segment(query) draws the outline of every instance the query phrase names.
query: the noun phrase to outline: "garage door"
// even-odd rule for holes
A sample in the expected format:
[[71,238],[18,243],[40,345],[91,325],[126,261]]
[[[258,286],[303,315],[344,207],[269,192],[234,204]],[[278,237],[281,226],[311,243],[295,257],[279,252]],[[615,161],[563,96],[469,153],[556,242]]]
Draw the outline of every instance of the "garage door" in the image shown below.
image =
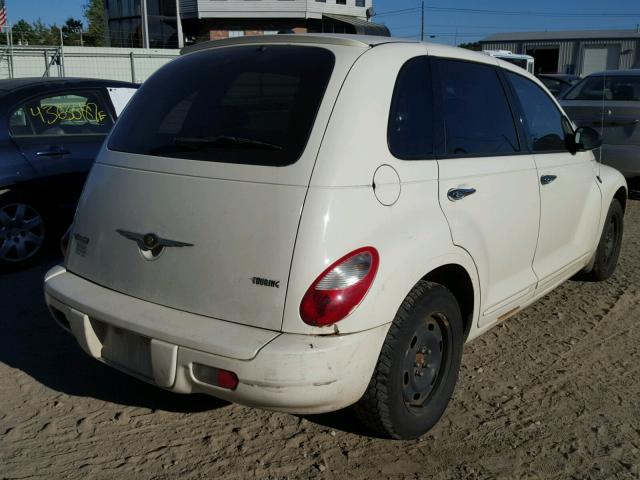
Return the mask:
[[619,68],[620,56],[620,45],[602,45],[598,46],[586,46],[583,51],[582,76],[588,75],[592,73],[599,72],[606,70],[615,70]]

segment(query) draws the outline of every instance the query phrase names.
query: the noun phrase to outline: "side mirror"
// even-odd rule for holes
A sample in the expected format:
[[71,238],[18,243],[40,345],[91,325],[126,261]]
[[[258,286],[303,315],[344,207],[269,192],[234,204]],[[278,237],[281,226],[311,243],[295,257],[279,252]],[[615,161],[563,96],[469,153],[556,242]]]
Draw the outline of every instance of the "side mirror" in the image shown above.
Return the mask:
[[579,127],[575,132],[574,136],[574,140],[576,151],[590,151],[601,147],[603,142],[602,137],[597,131],[590,127]]

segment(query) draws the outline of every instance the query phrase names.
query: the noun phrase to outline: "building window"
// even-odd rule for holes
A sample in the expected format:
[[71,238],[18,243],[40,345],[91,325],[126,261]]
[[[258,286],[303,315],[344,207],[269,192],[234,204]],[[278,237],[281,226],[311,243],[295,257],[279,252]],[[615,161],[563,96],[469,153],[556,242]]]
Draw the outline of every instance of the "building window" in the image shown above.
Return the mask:
[[365,7],[365,0],[355,0],[355,6],[358,7]]
[[326,0],[314,0],[318,3],[326,3]]
[[231,37],[240,37],[245,36],[245,32],[242,30],[230,30],[228,31],[228,35],[231,39]]
[[346,5],[346,0],[336,0],[336,4],[341,5]]

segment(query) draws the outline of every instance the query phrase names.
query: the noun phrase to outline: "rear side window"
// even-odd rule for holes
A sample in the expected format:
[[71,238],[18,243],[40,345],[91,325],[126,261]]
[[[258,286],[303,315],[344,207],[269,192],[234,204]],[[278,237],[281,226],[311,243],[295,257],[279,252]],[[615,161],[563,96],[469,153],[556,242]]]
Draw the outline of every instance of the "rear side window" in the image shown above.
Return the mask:
[[522,108],[528,127],[530,146],[534,152],[551,152],[566,151],[565,137],[566,133],[562,113],[545,91],[533,82],[521,76],[511,72],[505,72],[514,89]]
[[172,62],[148,79],[131,101],[110,138],[109,145],[110,150],[180,159],[273,166],[284,166],[294,163],[301,155],[307,143],[315,118],[334,67],[335,56],[325,48],[277,45],[273,46],[247,46],[208,50],[187,55]]
[[106,135],[112,128],[113,122],[103,95],[98,91],[63,94],[53,96],[40,97],[28,100],[11,113],[9,125],[10,133],[14,136],[54,136],[77,135]]
[[417,57],[408,61],[400,71],[396,83],[392,100],[388,128],[388,142],[391,153],[396,157],[402,159],[424,159],[434,156],[433,109],[433,99],[431,73],[428,57]]
[[496,71],[492,66],[462,61],[448,60],[440,60],[439,65],[439,73],[441,81],[442,101],[442,110],[444,118],[446,143],[445,153],[450,156],[487,156],[514,153],[520,150],[517,132],[512,113],[504,90]]
[[600,101],[604,100],[615,101],[640,101],[640,76],[616,76],[609,77],[601,76],[589,77],[585,79],[568,92],[565,97],[566,100],[581,100]]

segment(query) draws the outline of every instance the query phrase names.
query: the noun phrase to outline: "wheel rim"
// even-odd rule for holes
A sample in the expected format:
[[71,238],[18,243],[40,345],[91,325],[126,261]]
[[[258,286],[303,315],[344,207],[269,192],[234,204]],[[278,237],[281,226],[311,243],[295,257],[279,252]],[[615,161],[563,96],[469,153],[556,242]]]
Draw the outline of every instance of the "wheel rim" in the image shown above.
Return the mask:
[[615,253],[617,245],[618,231],[618,224],[616,216],[612,216],[609,221],[606,230],[604,242],[603,261],[606,265],[612,259]]
[[37,254],[43,246],[45,237],[44,221],[39,212],[29,205],[21,203],[14,203],[5,205],[0,208],[0,259],[7,262],[13,262],[17,263],[27,260]]
[[448,319],[442,314],[433,314],[425,319],[415,330],[408,345],[402,364],[402,391],[405,404],[409,410],[419,414],[437,388],[447,369],[449,353],[451,348]]

